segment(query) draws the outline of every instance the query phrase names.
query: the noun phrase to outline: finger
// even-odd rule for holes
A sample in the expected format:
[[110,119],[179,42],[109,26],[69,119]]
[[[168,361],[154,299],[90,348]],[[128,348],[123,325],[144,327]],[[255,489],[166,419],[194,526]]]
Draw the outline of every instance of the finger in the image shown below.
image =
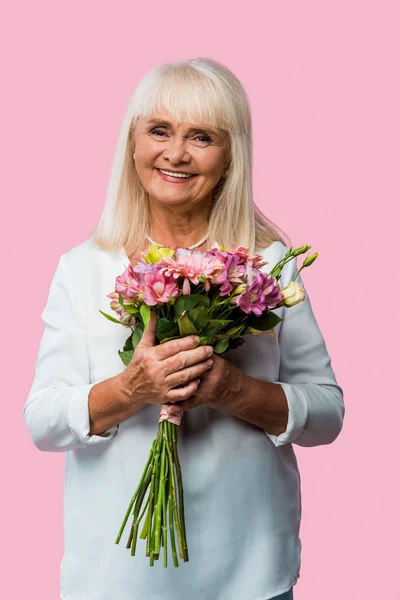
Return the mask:
[[156,319],[156,315],[155,311],[151,310],[150,313],[150,320],[148,325],[148,329],[144,329],[142,336],[138,345],[138,347],[151,347],[155,346],[156,341],[155,332]]
[[213,352],[213,348],[210,346],[199,346],[193,349],[182,351],[164,360],[162,365],[165,377],[175,372],[205,360],[209,358]]
[[191,366],[174,372],[168,375],[165,380],[166,383],[169,388],[184,384],[200,376],[211,368],[213,364],[213,359],[206,359]]
[[158,345],[155,352],[156,356],[158,360],[163,360],[176,354],[181,351],[190,349],[195,347],[197,343],[196,336],[189,335],[179,339],[169,341]]
[[166,395],[167,401],[173,402],[177,402],[185,400],[195,393],[200,383],[200,379],[195,379],[197,380],[193,380],[186,385],[179,388],[174,388],[168,391]]
[[197,395],[192,395],[187,399],[183,401],[178,404],[180,409],[180,411],[184,412],[188,410],[192,409],[200,405],[201,403],[200,399]]

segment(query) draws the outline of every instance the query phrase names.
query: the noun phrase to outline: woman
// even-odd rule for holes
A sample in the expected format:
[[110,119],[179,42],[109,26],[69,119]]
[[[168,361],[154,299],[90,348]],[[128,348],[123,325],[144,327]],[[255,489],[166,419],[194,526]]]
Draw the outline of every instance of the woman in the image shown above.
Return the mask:
[[[175,247],[209,248],[215,239],[222,245],[239,244],[261,254],[272,268],[289,247],[253,202],[251,182],[251,116],[246,94],[236,77],[224,66],[208,58],[163,65],[144,76],[132,98],[122,127],[103,216],[92,237],[61,256],[42,316],[45,326],[37,360],[35,377],[23,413],[34,444],[42,451],[66,452],[64,512],[65,550],[61,565],[61,597],[65,600],[235,600],[290,599],[299,576],[301,544],[299,533],[301,513],[300,479],[293,445],[314,446],[332,443],[341,431],[344,414],[343,391],[335,379],[327,349],[308,299],[289,310],[283,307],[277,311],[282,320],[275,329],[276,339],[266,335],[247,336],[243,345],[221,356],[213,355],[211,346],[196,346],[192,336],[155,346],[153,317],[128,367],[124,367],[117,353],[126,340],[126,330],[107,321],[98,310],[109,311],[107,295],[114,289],[115,279],[151,241]],[[160,404],[168,401],[183,402],[186,410],[180,430],[180,458],[184,478],[186,526],[190,560],[178,569],[151,567],[139,540],[135,558],[122,544],[114,543],[134,488],[139,480],[156,431]],[[280,285],[285,286],[294,276],[296,266],[292,260],[283,271]]]

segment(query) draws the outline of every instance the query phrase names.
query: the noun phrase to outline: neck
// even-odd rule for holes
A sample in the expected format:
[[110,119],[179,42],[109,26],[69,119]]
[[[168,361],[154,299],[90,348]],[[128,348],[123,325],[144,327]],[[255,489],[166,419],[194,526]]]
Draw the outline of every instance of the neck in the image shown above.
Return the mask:
[[[149,202],[150,221],[151,225],[149,233],[150,237],[156,242],[173,248],[182,247],[188,247],[198,242],[208,232],[208,215],[209,205],[193,208],[190,210],[182,210],[181,207],[174,207],[166,206],[160,203]],[[208,240],[206,240],[198,249],[203,249]]]

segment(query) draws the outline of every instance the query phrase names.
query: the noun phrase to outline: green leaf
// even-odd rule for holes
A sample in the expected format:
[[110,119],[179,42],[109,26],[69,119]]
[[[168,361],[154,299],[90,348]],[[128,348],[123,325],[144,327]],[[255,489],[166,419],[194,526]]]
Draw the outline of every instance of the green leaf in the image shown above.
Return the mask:
[[267,311],[269,312],[264,312],[261,316],[251,315],[251,317],[246,321],[246,325],[260,331],[266,331],[274,328],[282,319],[275,313],[271,311]]
[[208,320],[209,311],[207,306],[201,304],[194,307],[187,311],[190,320],[195,327],[197,331],[201,331],[206,324]]
[[177,321],[183,312],[189,310],[198,304],[200,304],[208,307],[210,304],[210,300],[208,296],[197,294],[186,294],[188,295],[183,295],[178,298],[173,306],[174,317]]
[[196,328],[190,320],[188,315],[186,311],[179,317],[179,318],[177,322],[178,323],[179,331],[181,336],[185,336],[194,334],[198,334],[198,332]]
[[140,313],[139,312],[139,308],[136,307],[131,304],[125,304],[123,296],[120,293],[119,296],[119,300],[118,300],[120,304],[124,309],[127,312],[132,315]]
[[134,350],[130,350],[128,351],[118,351],[118,353],[122,361],[126,366],[129,365],[130,362],[133,356]]
[[226,338],[218,341],[214,347],[214,352],[217,354],[221,354],[227,350],[229,345],[229,340],[230,339]]
[[123,307],[126,312],[131,315],[135,315],[139,313],[139,309],[136,307],[132,305],[124,304]]
[[217,330],[213,324],[209,322],[202,330],[200,335],[206,337],[208,346],[209,345],[213,345],[215,341],[216,337]]
[[140,305],[140,314],[143,320],[144,325],[147,330],[150,319],[150,313],[151,309],[150,306],[149,306],[144,303]]
[[144,329],[144,325],[141,322],[137,321],[134,328],[132,336],[132,345],[135,350],[143,334]]
[[133,350],[133,342],[132,340],[133,336],[133,332],[132,332],[127,339],[123,348],[124,351],[128,351]]
[[155,331],[157,339],[161,341],[166,337],[175,336],[179,334],[179,328],[177,323],[173,322],[166,318],[162,317],[158,317],[156,323]]
[[160,342],[162,344],[167,342],[171,340],[177,339],[181,339],[182,337],[181,335],[177,335],[175,336],[163,338]]
[[243,324],[235,327],[233,327],[224,332],[230,339],[236,338],[240,337],[241,334],[244,329],[245,329],[246,325]]
[[104,312],[100,310],[98,311],[103,315],[109,320],[113,322],[117,323],[124,326],[124,327],[126,326],[122,324],[121,321],[120,321]]
[[233,320],[221,319],[210,319],[209,322],[210,323],[217,329],[219,330],[224,328],[226,326],[233,322]]

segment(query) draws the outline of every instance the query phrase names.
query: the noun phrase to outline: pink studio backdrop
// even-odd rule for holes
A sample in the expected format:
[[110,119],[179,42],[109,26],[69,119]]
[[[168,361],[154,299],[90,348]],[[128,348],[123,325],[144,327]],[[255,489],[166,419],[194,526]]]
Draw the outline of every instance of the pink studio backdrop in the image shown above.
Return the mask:
[[399,186],[399,3],[381,0],[291,1],[204,1],[199,5],[182,2],[57,2],[9,2],[0,19],[1,57],[8,57],[2,68],[1,151],[1,198],[7,213],[1,224],[3,371],[2,381],[1,460],[2,487],[0,516],[2,581],[4,599],[54,600],[59,597],[59,566],[63,551],[63,454],[38,452],[31,441],[21,413],[34,375],[34,365],[43,328],[40,317],[59,256],[86,239],[100,217],[121,122],[131,93],[146,71],[162,62],[206,55],[224,63],[237,74],[249,94],[253,115],[255,200],[269,217],[288,233],[294,246],[309,242],[320,255],[313,267],[304,272],[306,288],[329,350],[336,375],[345,392],[346,415],[342,433],[332,445],[309,448],[294,446],[302,478],[303,513],[301,535],[303,545],[301,575],[294,590],[295,600],[400,599],[399,563],[399,510],[398,425],[400,414],[396,383],[399,371],[397,285],[398,270],[397,245]]

